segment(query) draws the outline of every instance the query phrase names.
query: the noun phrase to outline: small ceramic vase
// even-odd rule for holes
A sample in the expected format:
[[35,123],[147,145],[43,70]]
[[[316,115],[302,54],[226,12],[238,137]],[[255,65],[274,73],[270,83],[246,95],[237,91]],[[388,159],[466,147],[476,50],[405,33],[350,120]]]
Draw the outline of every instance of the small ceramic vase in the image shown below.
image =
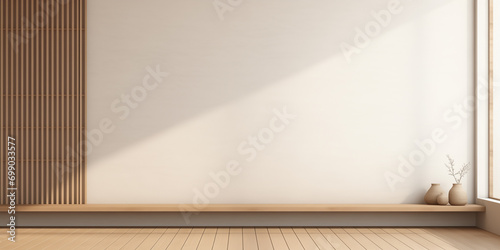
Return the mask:
[[448,203],[448,197],[444,194],[446,193],[440,193],[442,194],[438,195],[437,200],[438,205],[447,205]]
[[437,198],[440,194],[444,192],[441,187],[440,184],[433,183],[430,188],[427,192],[424,197],[426,204],[433,205],[438,205]]

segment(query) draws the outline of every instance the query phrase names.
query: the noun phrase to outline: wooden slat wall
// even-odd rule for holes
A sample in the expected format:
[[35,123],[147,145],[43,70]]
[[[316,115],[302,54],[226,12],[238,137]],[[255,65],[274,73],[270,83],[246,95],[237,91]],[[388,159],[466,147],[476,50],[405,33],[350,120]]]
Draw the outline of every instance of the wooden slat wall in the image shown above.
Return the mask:
[[16,137],[17,204],[84,204],[86,199],[85,193],[86,173],[85,141],[86,119],[86,0],[0,0],[0,7],[0,94],[0,127],[0,156],[1,160],[0,195],[0,204],[7,204],[7,136]]

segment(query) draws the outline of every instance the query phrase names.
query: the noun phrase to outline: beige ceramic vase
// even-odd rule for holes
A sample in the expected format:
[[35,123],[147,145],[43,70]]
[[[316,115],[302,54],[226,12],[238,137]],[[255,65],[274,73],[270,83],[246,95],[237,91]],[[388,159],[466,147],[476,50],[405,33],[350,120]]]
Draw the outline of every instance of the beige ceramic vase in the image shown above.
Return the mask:
[[447,205],[448,203],[448,197],[444,194],[446,193],[440,193],[442,194],[438,195],[437,200],[438,205]]
[[463,184],[457,183],[459,184],[455,183],[449,192],[449,202],[451,205],[462,206],[466,205],[467,203],[467,195],[465,190],[462,185]]
[[432,205],[436,205],[438,204],[437,199],[439,195],[443,193],[443,191],[440,185],[440,184],[433,183],[430,188],[427,192],[424,197],[426,204]]

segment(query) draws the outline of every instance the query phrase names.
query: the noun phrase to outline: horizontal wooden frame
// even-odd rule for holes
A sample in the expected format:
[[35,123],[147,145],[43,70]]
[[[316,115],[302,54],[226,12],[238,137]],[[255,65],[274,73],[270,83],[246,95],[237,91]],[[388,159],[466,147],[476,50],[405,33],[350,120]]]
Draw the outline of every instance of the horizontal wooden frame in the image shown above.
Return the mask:
[[[210,204],[206,205],[178,204],[105,204],[49,205],[44,204],[42,205],[19,205],[15,207],[16,212],[485,212],[485,206],[474,204],[468,204],[464,206],[413,204]],[[8,206],[0,206],[0,211],[8,211]]]

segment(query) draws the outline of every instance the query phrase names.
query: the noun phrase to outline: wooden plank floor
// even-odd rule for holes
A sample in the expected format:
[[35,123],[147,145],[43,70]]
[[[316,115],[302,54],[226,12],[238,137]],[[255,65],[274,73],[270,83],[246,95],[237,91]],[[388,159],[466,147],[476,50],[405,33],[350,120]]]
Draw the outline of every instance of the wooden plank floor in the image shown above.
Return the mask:
[[13,243],[7,241],[5,237],[0,238],[0,249],[166,249],[210,249],[214,250],[225,249],[232,250],[242,249],[277,250],[300,249],[304,250],[315,249],[348,249],[352,250],[363,249],[469,249],[477,250],[484,249],[500,249],[500,236],[488,232],[477,228],[315,228],[286,227],[282,228],[44,228],[17,228],[17,241]]

